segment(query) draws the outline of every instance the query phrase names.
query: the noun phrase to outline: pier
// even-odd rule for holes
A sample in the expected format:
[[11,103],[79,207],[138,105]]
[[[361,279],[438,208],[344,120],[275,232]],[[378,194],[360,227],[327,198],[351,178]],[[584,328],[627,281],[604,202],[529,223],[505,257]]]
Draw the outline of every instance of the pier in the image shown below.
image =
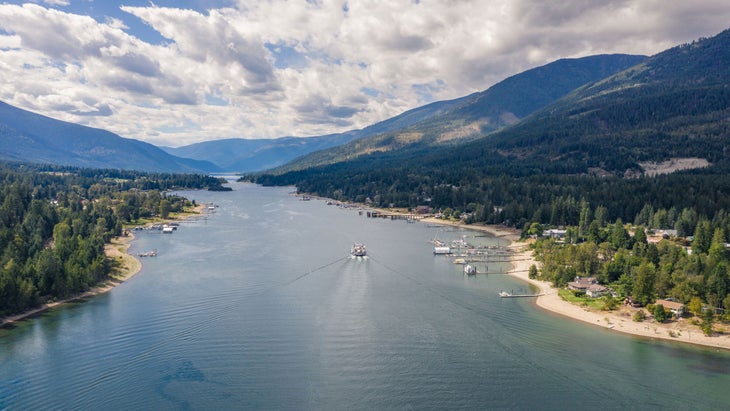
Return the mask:
[[387,213],[379,211],[367,211],[365,215],[369,218],[381,218],[394,220],[398,220],[417,221],[427,217],[427,215],[422,214],[410,213],[406,214],[402,213]]

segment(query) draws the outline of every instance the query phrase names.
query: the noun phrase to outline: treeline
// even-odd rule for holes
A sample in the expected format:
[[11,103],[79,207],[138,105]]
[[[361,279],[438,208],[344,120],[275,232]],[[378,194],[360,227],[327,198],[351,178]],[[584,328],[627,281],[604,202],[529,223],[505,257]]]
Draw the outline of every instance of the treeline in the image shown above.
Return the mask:
[[710,168],[648,178],[625,178],[588,175],[548,175],[512,176],[503,174],[485,175],[472,170],[446,167],[427,173],[421,168],[409,169],[405,167],[394,169],[376,167],[368,168],[342,164],[324,169],[311,169],[279,175],[254,176],[253,181],[266,185],[296,185],[299,191],[345,201],[368,202],[378,207],[414,208],[418,205],[429,205],[435,210],[453,209],[469,215],[469,222],[510,225],[522,229],[528,221],[554,225],[578,225],[582,204],[586,203],[605,208],[607,221],[623,220],[631,223],[643,209],[664,210],[673,215],[680,213],[686,208],[693,209],[697,215],[713,216],[720,210],[730,210],[730,172],[719,164]]
[[0,316],[20,312],[50,300],[63,298],[86,290],[95,284],[108,278],[113,263],[104,255],[104,245],[113,237],[122,234],[123,225],[145,217],[161,216],[180,210],[192,204],[182,197],[166,195],[162,190],[175,189],[195,189],[220,186],[220,181],[207,176],[151,174],[113,170],[96,170],[0,163],[0,290]]

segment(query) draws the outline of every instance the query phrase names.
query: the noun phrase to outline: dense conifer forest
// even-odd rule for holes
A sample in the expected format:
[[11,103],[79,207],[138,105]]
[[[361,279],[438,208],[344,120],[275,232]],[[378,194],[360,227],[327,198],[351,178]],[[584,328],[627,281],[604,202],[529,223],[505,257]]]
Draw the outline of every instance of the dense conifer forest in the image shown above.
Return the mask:
[[113,264],[104,254],[104,246],[112,237],[122,235],[124,224],[155,216],[165,216],[172,212],[179,212],[192,205],[186,198],[165,194],[166,189],[222,189],[220,180],[207,176],[184,174],[154,174],[116,170],[100,170],[7,163],[0,163],[0,291],[0,316],[19,312],[51,300],[64,298],[84,291],[96,284],[107,279]]

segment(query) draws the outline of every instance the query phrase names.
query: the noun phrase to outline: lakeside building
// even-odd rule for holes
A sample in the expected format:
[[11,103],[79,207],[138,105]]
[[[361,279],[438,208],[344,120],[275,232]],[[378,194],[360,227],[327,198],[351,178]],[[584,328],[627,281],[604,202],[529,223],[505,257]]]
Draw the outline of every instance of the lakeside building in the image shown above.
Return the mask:
[[610,290],[606,287],[602,285],[598,284],[598,280],[594,277],[576,277],[575,281],[567,283],[568,289],[572,290],[584,292],[586,295],[592,298],[596,298],[607,294]]
[[557,240],[561,240],[565,238],[567,231],[568,230],[562,229],[548,229],[543,232],[543,237],[547,237],[552,238]]
[[654,304],[657,305],[662,305],[666,309],[670,310],[677,318],[681,317],[685,314],[686,310],[686,306],[684,304],[674,301],[661,299],[657,299]]

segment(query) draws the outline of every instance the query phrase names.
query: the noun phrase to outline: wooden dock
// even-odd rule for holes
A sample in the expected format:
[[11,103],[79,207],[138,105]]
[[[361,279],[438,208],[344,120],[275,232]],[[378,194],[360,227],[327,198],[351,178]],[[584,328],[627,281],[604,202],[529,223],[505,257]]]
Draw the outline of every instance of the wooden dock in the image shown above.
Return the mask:
[[499,296],[502,298],[522,298],[537,297],[545,295],[544,293],[532,294],[518,294],[508,293],[504,291],[500,291]]

